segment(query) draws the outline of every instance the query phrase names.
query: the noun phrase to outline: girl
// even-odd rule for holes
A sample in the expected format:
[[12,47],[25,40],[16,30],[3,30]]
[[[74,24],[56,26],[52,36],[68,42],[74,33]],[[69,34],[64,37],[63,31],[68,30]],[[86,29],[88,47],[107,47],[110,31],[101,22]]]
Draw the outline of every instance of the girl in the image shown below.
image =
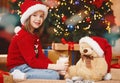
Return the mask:
[[25,0],[25,2],[20,6],[22,14],[21,20],[21,24],[23,25],[21,29],[13,38],[9,47],[7,61],[7,66],[11,73],[12,72],[15,70],[19,70],[24,73],[27,79],[59,79],[59,73],[56,71],[62,70],[66,70],[68,66],[68,64],[60,64],[58,63],[54,64],[43,54],[39,38],[39,34],[42,28],[43,27],[41,27],[44,21],[47,16],[48,12],[48,8],[40,2],[38,1]]

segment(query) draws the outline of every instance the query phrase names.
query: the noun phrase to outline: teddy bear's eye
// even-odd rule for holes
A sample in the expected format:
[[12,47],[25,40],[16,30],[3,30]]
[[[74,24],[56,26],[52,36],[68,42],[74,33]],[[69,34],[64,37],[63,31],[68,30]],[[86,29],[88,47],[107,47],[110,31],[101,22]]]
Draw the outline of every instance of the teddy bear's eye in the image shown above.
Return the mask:
[[83,52],[86,53],[88,52],[88,49],[84,49]]
[[90,49],[93,50],[93,48]]

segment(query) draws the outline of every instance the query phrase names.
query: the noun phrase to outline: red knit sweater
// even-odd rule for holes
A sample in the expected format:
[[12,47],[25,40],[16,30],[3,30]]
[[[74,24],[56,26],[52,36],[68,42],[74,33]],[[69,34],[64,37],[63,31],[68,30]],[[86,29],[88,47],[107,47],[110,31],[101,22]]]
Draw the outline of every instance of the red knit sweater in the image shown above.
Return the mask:
[[[21,29],[13,38],[10,45],[8,50],[7,65],[8,69],[10,69],[17,66],[24,64],[28,64],[30,67],[34,68],[38,68],[42,69],[47,68],[49,63],[52,63],[44,54],[42,51],[41,44],[40,44],[38,36],[32,34],[28,32],[23,29]],[[38,56],[36,59],[36,53],[34,49],[35,49],[35,45],[38,45]]]

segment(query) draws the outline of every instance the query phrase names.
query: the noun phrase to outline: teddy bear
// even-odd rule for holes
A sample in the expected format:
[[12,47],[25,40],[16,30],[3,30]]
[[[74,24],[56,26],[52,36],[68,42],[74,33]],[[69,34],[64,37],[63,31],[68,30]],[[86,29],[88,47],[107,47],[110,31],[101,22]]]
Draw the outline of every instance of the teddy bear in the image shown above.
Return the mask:
[[111,46],[107,41],[105,38],[103,38],[96,36],[91,37],[87,36],[83,37],[79,40],[79,49],[81,56],[81,57],[76,64],[77,65],[73,65],[69,67],[67,72],[65,76],[66,79],[72,79],[76,77],[77,77],[81,80],[86,80],[99,81],[103,79],[109,80],[110,78],[111,80],[111,74],[109,73],[110,71],[111,57],[112,55]]

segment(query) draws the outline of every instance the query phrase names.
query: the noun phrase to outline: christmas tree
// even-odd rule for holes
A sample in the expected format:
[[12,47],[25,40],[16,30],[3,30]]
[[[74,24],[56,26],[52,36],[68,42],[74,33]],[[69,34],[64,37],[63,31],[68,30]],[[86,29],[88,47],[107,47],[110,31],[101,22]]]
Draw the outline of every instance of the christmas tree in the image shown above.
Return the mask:
[[54,42],[60,42],[63,37],[66,41],[69,41],[78,42],[81,37],[84,36],[88,35],[89,36],[93,35],[100,36],[105,37],[103,36],[107,33],[110,33],[110,22],[105,19],[105,16],[111,13],[112,12],[111,8],[111,4],[110,0],[60,0],[60,2],[59,6],[52,8],[49,11],[49,15],[48,17],[50,25],[52,25],[54,32],[54,33],[50,35],[53,35]]
[[[48,16],[45,22],[45,29],[48,34],[49,34],[49,38],[52,43],[52,41],[57,42],[61,42],[61,39],[65,39],[67,41],[78,42],[80,38],[87,35],[88,36],[94,35],[98,36],[105,37],[105,34],[109,34],[110,32],[110,28],[111,24],[105,17],[110,14],[112,13],[111,6],[112,4],[110,0],[58,0],[43,0],[41,1],[45,2],[49,5],[52,5],[50,4],[55,2],[53,1],[55,1],[60,5],[54,6],[49,6],[50,7],[49,9]],[[18,13],[16,14],[20,15],[20,4],[25,0],[10,0],[11,7],[12,11],[10,12],[14,13]],[[51,1],[51,3],[48,3],[47,2],[49,2]]]

